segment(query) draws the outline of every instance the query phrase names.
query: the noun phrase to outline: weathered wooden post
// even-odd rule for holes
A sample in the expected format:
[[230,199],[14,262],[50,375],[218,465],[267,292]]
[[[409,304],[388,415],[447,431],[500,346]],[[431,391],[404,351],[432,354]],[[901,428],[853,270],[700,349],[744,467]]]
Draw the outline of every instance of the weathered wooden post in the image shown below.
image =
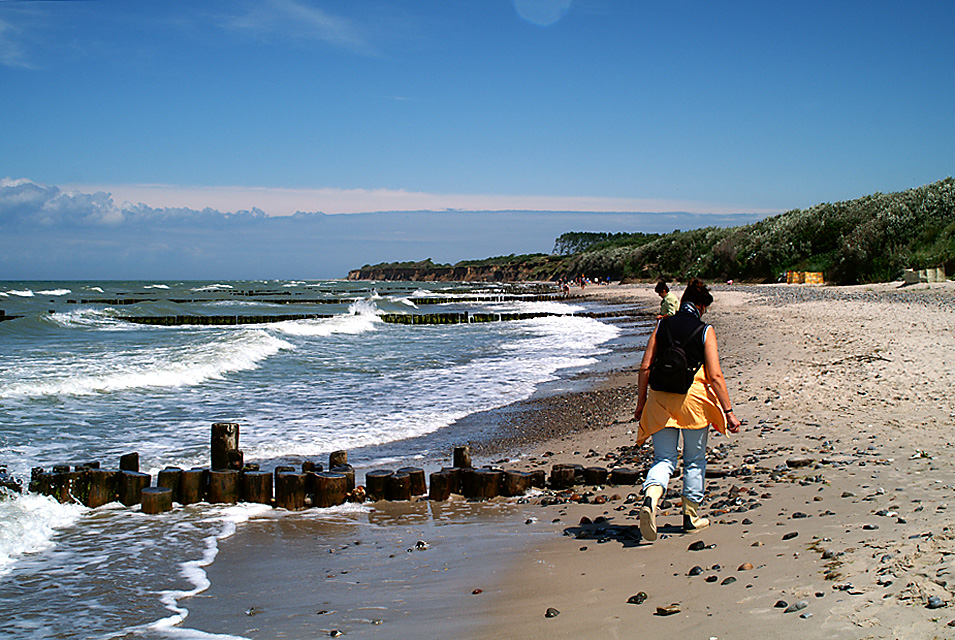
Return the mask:
[[576,484],[576,475],[574,467],[568,464],[558,464],[551,467],[550,484],[553,489],[560,490],[571,488]]
[[70,471],[68,465],[58,465],[54,467],[53,481],[52,484],[53,496],[61,503],[82,502],[80,495],[81,483],[83,472]]
[[505,470],[502,481],[501,494],[505,496],[519,496],[525,494],[530,487],[531,474],[527,472],[515,470]]
[[546,472],[542,469],[538,469],[529,472],[531,476],[531,480],[530,481],[531,487],[538,488],[542,489],[546,487]]
[[603,467],[588,467],[584,469],[584,478],[585,484],[592,485],[600,485],[608,483],[609,471]]
[[290,510],[300,510],[305,508],[305,474],[290,472],[281,472],[276,475],[275,494],[275,507]]
[[329,468],[333,469],[337,467],[343,466],[348,464],[348,453],[344,450],[340,450],[329,453]]
[[344,474],[333,472],[320,472],[315,474],[315,491],[313,495],[313,506],[323,508],[343,504],[346,500],[348,492],[348,479]]
[[375,501],[385,499],[386,495],[386,489],[389,477],[393,475],[393,471],[389,470],[373,470],[366,473],[365,482],[367,497],[371,500]]
[[404,467],[397,470],[396,474],[407,473],[410,477],[410,492],[412,496],[417,496],[426,494],[428,492],[424,470],[416,467]]
[[90,469],[90,486],[88,502],[89,507],[94,508],[119,500],[119,477],[121,473],[119,470],[97,469]]
[[233,469],[226,469],[222,470],[211,470],[209,476],[209,488],[208,501],[212,504],[234,504],[238,502],[239,490],[239,479],[240,473]]
[[135,452],[120,456],[119,465],[120,470],[138,472],[139,470],[139,454]]
[[462,468],[468,468],[472,467],[470,446],[465,445],[456,447],[453,450],[453,467]]
[[302,473],[315,472],[321,472],[324,470],[323,465],[310,460],[302,461]]
[[193,468],[182,472],[180,479],[179,502],[183,505],[187,505],[205,501],[208,494],[209,470],[201,468]]
[[180,487],[183,470],[177,467],[168,467],[159,471],[157,478],[156,486],[169,488],[171,492],[171,497],[172,501],[181,503],[180,496]]
[[410,500],[412,496],[411,489],[411,475],[406,472],[398,471],[388,476],[385,488],[385,498],[390,501],[406,501]]
[[503,471],[484,468],[476,469],[462,469],[461,476],[461,492],[464,497],[473,500],[483,500],[493,498],[499,495],[501,481],[503,477]]
[[287,465],[279,465],[274,468],[274,473],[275,477],[274,480],[274,484],[277,485],[278,477],[280,473],[295,473],[295,468],[291,466]]
[[146,487],[142,489],[141,498],[142,505],[141,510],[143,513],[154,514],[171,511],[173,502],[172,489],[168,487],[158,487]]
[[212,424],[211,435],[211,469],[215,471],[229,469],[230,458],[229,451],[237,451],[239,446],[239,423],[231,423],[221,422]]
[[0,467],[0,489],[5,489],[15,493],[22,493],[23,488],[21,480],[10,475],[9,475],[6,467]]
[[348,492],[355,491],[356,483],[355,469],[349,464],[345,464],[330,468],[330,472],[339,473],[345,475],[347,480]]
[[436,501],[444,501],[450,499],[452,479],[452,472],[448,469],[444,469],[437,472],[430,473],[429,499]]
[[242,473],[241,490],[241,497],[242,501],[251,503],[270,504],[273,498],[273,474],[267,471],[246,471]]
[[119,501],[124,505],[128,507],[141,503],[141,498],[142,490],[150,485],[151,479],[150,475],[136,471],[122,470],[119,479]]
[[631,485],[640,484],[640,473],[634,469],[619,467],[621,468],[614,468],[610,473],[609,483],[615,485]]

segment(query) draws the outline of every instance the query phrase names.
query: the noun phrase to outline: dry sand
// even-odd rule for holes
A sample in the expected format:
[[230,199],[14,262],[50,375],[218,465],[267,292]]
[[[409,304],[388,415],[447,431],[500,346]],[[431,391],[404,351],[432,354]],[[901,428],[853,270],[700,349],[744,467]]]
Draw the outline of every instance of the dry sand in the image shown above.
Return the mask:
[[[221,542],[220,557],[210,569],[211,589],[183,604],[191,610],[186,627],[253,638],[324,637],[339,629],[348,637],[549,638],[631,638],[640,636],[695,638],[955,638],[955,529],[948,505],[954,497],[955,288],[949,283],[901,288],[897,284],[844,288],[776,285],[714,288],[716,301],[705,319],[716,327],[724,372],[743,430],[730,440],[712,435],[708,481],[704,513],[714,524],[700,533],[683,535],[678,506],[679,476],[670,483],[672,505],[659,519],[664,535],[652,544],[641,541],[637,528],[638,486],[577,487],[573,492],[472,504],[457,498],[448,503],[378,504],[370,511],[297,521],[274,518],[249,525],[245,535]],[[515,409],[504,450],[511,449],[509,467],[548,469],[557,462],[641,468],[650,449],[633,450],[633,386],[641,349],[631,349],[629,364],[600,377],[592,390],[548,397]],[[584,292],[650,309],[659,301],[647,285],[591,287]],[[659,616],[656,608],[677,603],[678,614]],[[642,605],[627,602],[641,591],[647,595]],[[779,602],[806,607],[787,614]],[[703,542],[704,550],[689,551],[693,542]],[[427,549],[415,550],[416,540],[427,541]]]
[[[557,526],[574,537],[552,538],[524,553],[496,594],[494,621],[483,637],[626,638],[638,636],[696,638],[952,638],[955,536],[949,503],[954,498],[953,441],[955,435],[955,298],[951,284],[899,288],[898,284],[845,288],[775,286],[719,291],[706,319],[716,327],[724,370],[737,413],[745,422],[743,431],[731,440],[711,436],[710,467],[738,474],[706,481],[711,528],[690,536],[681,533],[678,507],[659,520],[673,533],[651,544],[638,541],[636,505],[619,486],[592,492],[596,495],[620,495],[624,500],[545,507],[540,522],[561,518]],[[633,424],[619,424],[545,445],[556,454],[546,460],[588,463],[572,453],[595,451],[601,456],[632,440]],[[657,616],[657,607],[678,603],[679,614]],[[807,604],[803,610],[787,613],[779,602]],[[648,594],[644,604],[628,604],[628,598],[641,592]],[[930,597],[937,596],[944,607],[928,608]],[[687,550],[695,540],[706,544],[703,551]],[[582,517],[605,523],[578,526]],[[683,482],[675,477],[669,489],[679,491]],[[550,606],[561,614],[546,619]],[[622,408],[619,421],[630,419]]]

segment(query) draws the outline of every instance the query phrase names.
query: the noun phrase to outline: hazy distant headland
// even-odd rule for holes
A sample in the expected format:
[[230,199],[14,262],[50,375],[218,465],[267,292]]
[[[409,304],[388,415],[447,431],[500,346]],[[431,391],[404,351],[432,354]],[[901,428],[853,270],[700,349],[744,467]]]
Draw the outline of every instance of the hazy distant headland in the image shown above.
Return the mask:
[[383,263],[349,271],[349,280],[486,281],[550,281],[583,277],[624,282],[655,279],[682,280],[693,278],[775,283],[788,270],[823,272],[828,283],[847,284],[893,281],[907,268],[918,269],[944,266],[947,274],[955,272],[955,179],[949,177],[935,183],[895,193],[878,193],[848,201],[819,204],[807,209],[794,210],[738,227],[709,227],[663,234],[567,232],[557,238],[552,254],[512,255],[440,265],[431,261]]

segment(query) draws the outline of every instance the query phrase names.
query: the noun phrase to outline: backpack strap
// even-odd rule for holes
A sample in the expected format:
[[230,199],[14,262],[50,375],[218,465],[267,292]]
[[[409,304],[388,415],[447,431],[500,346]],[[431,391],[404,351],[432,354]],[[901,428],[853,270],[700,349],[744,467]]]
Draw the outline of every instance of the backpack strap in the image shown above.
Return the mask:
[[672,335],[669,330],[668,323],[663,323],[666,318],[660,321],[660,326],[667,331],[667,337],[671,344],[676,346],[682,348],[685,343],[689,343],[697,334],[708,326],[706,323],[702,323],[685,338],[681,341],[677,342],[672,339]]

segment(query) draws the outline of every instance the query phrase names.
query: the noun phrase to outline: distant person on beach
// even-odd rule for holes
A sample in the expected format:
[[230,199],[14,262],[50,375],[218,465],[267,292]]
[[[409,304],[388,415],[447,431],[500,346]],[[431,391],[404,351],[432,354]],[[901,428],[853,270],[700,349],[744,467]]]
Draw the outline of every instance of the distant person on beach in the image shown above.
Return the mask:
[[671,293],[666,282],[660,280],[655,287],[656,292],[661,298],[660,314],[656,317],[658,319],[675,314],[679,307],[679,303],[675,294]]
[[[654,459],[643,486],[645,496],[640,512],[640,530],[645,540],[652,541],[657,539],[656,508],[677,465],[679,439],[683,436],[683,492],[682,507],[684,532],[691,532],[707,527],[710,521],[699,516],[699,508],[704,496],[705,456],[709,425],[724,433],[737,433],[741,423],[734,413],[720,365],[715,330],[700,319],[714,299],[702,281],[694,278],[688,285],[683,294],[679,311],[660,320],[649,338],[638,374],[638,401],[634,416],[638,423],[637,446],[641,445],[652,436]],[[658,356],[666,351],[673,342],[681,344],[690,369],[695,371],[689,390],[685,394],[654,390],[651,386],[651,367]]]

